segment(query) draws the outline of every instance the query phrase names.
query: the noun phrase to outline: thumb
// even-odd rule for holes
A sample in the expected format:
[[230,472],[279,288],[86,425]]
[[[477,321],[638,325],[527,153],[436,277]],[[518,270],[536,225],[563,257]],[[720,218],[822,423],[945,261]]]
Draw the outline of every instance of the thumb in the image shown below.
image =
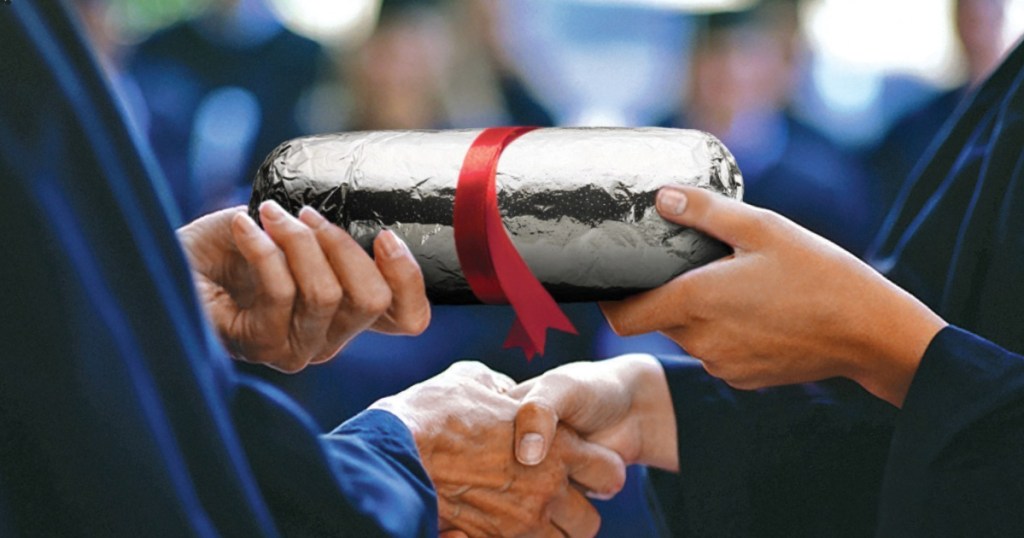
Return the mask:
[[671,185],[664,187],[659,191],[656,200],[656,206],[661,216],[670,222],[697,229],[722,241],[733,247],[746,248],[759,227],[763,210],[700,188]]
[[541,463],[545,458],[555,438],[558,424],[561,418],[573,415],[579,406],[578,397],[566,384],[556,381],[544,383],[533,380],[520,385],[509,394],[513,397],[521,397],[521,403],[515,418],[515,458],[523,465],[532,466]]

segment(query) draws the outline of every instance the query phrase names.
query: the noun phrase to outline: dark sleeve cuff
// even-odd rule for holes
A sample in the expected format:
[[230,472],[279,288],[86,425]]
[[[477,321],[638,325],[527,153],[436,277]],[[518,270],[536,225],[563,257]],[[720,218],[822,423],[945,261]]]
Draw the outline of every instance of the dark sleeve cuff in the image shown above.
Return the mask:
[[273,516],[279,531],[286,536],[316,536],[421,537],[436,536],[438,519],[436,499],[431,481],[422,467],[411,433],[399,419],[384,411],[367,411],[347,422],[330,434],[317,436],[315,425],[296,403],[271,385],[242,376],[232,397],[232,416],[262,496]]
[[394,415],[383,410],[371,409],[360,413],[323,438],[339,463],[343,489],[353,501],[356,510],[377,520],[390,536],[436,536],[438,515],[436,497],[432,482],[421,462],[415,440],[406,425]]
[[852,382],[844,379],[750,391],[737,390],[708,374],[697,360],[662,358],[661,362],[666,374],[676,417],[680,471],[675,512],[685,514],[684,535],[710,536],[793,535],[841,536],[870,534],[885,458],[891,437],[894,408],[877,399]]
[[751,442],[750,417],[743,414],[732,390],[724,382],[709,375],[697,360],[686,358],[659,357],[665,373],[673,403],[677,428],[680,489],[679,494],[686,502],[686,512],[692,516],[719,523],[714,532],[726,535],[744,535],[749,527],[749,515],[751,511],[748,482]]
[[1024,511],[1020,499],[1024,498],[1024,472],[1020,463],[1024,434],[1024,358],[964,330],[950,326],[938,333],[928,347],[912,383],[897,421],[883,483],[878,535],[891,536],[977,535],[998,536],[1018,534],[1024,522]]
[[1024,386],[1024,360],[987,340],[954,326],[947,326],[934,337],[923,357],[903,405],[892,447],[897,453],[909,442],[916,452],[923,446],[939,447],[947,443],[950,436],[995,409],[1018,397]]

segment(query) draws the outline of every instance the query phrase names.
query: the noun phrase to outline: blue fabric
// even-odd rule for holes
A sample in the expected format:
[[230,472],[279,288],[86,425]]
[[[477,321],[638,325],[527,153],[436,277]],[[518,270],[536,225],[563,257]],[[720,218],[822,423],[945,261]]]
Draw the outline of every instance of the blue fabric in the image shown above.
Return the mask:
[[173,233],[165,190],[140,152],[77,30],[60,2],[17,2],[0,8],[0,213],[5,260],[0,266],[2,309],[0,368],[0,526],[7,535],[195,536],[374,535],[425,536],[436,534],[436,500],[410,435],[393,416],[379,412],[364,414],[332,434],[321,437],[301,409],[266,384],[237,374],[202,317],[185,261]]
[[1012,536],[1024,530],[1024,358],[1012,352],[1024,350],[1024,150],[1024,46],[1019,46],[988,81],[959,107],[954,120],[945,124],[927,156],[903,188],[870,253],[870,259],[898,283],[958,326],[942,330],[929,345],[900,413],[848,382],[839,380],[753,392],[736,391],[707,375],[696,362],[664,359],[678,420],[681,474],[658,479],[667,499],[666,513],[679,536]]
[[1024,529],[1024,358],[952,325],[939,333],[928,348],[901,412],[870,396],[851,382],[839,380],[751,392],[737,391],[707,375],[693,359],[661,358],[674,399],[679,439],[680,475],[660,475],[655,479],[675,536],[1012,536]]
[[954,120],[946,123],[928,154],[905,184],[868,258],[892,279],[932,307],[947,320],[1016,352],[1024,351],[1024,277],[1024,147],[1024,46],[1018,46],[987,81],[961,104]]
[[875,172],[877,179],[878,198],[886,209],[892,205],[900,188],[920,159],[925,156],[929,146],[940,132],[968,91],[967,87],[962,86],[947,91],[933,97],[918,108],[900,118],[886,133],[879,144],[869,152],[871,156],[868,160]]
[[1024,528],[1024,358],[959,328],[949,327],[937,335],[926,352],[897,421],[880,501],[879,536],[1018,536]]
[[896,409],[876,399],[852,382],[841,380],[749,392],[736,390],[708,375],[698,361],[662,357],[676,412],[680,469],[679,475],[659,474],[654,479],[674,536],[870,536],[874,528],[876,506]]
[[[140,44],[129,61],[128,70],[144,98],[149,118],[149,140],[185,218],[195,217],[206,207],[221,207],[244,202],[251,186],[252,173],[272,149],[284,140],[305,134],[299,122],[301,99],[313,86],[327,61],[319,45],[274,23],[253,24],[239,21],[240,28],[233,31],[227,22],[217,22],[215,14],[201,19],[179,23],[161,31]],[[204,107],[219,93],[223,99],[218,108],[228,115],[204,117],[203,113],[214,113]],[[220,152],[220,162],[200,163],[208,165],[197,171],[193,165],[208,151]],[[202,132],[209,128],[230,129],[218,136]],[[241,147],[233,148],[223,140],[244,141]]]

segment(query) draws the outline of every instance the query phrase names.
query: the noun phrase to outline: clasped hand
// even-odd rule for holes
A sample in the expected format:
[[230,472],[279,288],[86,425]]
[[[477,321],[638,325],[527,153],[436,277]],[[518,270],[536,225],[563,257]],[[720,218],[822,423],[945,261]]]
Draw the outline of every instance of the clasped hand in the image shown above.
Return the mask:
[[459,362],[438,376],[375,403],[372,408],[383,409],[399,417],[412,431],[423,463],[437,491],[441,530],[448,536],[554,536],[586,537],[595,535],[600,525],[600,517],[586,497],[609,498],[622,489],[625,479],[625,466],[621,457],[612,449],[581,439],[572,429],[552,426],[545,444],[545,458],[526,465],[514,458],[514,423],[522,402],[512,394],[519,390],[513,380],[476,362]]
[[[347,234],[307,207],[295,218],[271,200],[260,205],[262,231],[240,206],[201,217],[177,232],[193,272],[201,302],[225,344],[236,358],[291,372],[331,359],[355,334],[367,329],[394,334],[419,334],[431,319],[421,271],[408,249],[392,232],[384,231],[375,239],[373,259]],[[546,460],[526,466],[513,456],[513,423],[521,402],[510,395],[515,382],[477,363],[458,363],[442,374],[374,404],[400,417],[413,433],[424,464],[438,492],[441,529],[457,536],[593,536],[601,520],[585,496],[610,497],[621,489],[626,476],[623,461],[613,450],[584,441],[569,428],[554,429],[546,441]]]

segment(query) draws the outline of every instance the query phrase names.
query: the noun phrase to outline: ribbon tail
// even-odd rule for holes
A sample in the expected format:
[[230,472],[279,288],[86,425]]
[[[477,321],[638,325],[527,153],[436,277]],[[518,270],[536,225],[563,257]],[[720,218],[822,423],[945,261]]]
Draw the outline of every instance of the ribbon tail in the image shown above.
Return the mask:
[[456,248],[462,270],[474,294],[483,302],[491,304],[510,303],[515,311],[516,317],[505,343],[505,348],[521,347],[529,362],[538,352],[543,355],[546,343],[547,329],[551,328],[574,334],[579,334],[548,292],[537,279],[519,254],[503,222],[497,203],[495,176],[498,161],[504,148],[518,137],[533,129],[528,127],[486,129],[482,132],[473,143],[464,161],[457,186],[453,217]]
[[538,302],[550,304],[542,305],[534,304],[525,309],[529,312],[523,314],[514,302],[513,307],[516,312],[516,318],[505,341],[504,348],[521,347],[528,361],[532,359],[535,354],[545,354],[547,330],[554,329],[578,336],[578,332],[569,319],[551,298],[547,295],[547,301],[542,299]]
[[[574,326],[548,292],[532,273],[513,245],[496,210],[488,215],[487,230],[490,241],[497,279],[517,317],[504,347],[523,347],[528,360],[537,352],[543,355],[545,349],[547,329],[551,328],[572,334],[579,334]],[[522,343],[529,342],[529,347]]]
[[509,332],[503,347],[506,349],[521,348],[527,361],[530,362],[538,353],[543,354],[545,345],[544,336],[541,337],[539,344],[532,339],[526,331],[517,315]]

